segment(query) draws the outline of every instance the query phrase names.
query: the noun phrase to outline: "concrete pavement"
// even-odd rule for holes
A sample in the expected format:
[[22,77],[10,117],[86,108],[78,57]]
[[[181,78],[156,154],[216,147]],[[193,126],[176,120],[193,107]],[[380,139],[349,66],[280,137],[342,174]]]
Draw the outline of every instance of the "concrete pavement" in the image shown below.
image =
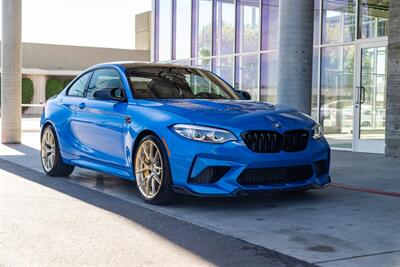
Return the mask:
[[[138,197],[133,183],[117,178],[77,168],[70,178],[56,178],[42,177],[44,181],[56,181],[63,185],[72,184],[91,192],[101,192],[105,203],[114,200],[122,201],[132,209],[136,207],[198,226],[202,229],[244,241],[270,251],[276,251],[305,261],[323,266],[400,266],[400,215],[398,208],[400,201],[400,185],[399,180],[400,160],[385,158],[381,155],[359,154],[340,152],[333,152],[332,178],[335,184],[328,189],[301,194],[272,194],[260,197],[225,199],[210,199],[183,197],[173,205],[157,207],[144,204]],[[23,145],[0,146],[0,159],[14,163],[7,172],[27,180],[35,171],[42,172],[38,155],[39,141],[36,125],[31,123],[32,129],[23,134]],[[25,170],[33,172],[22,176],[13,169],[23,165]],[[201,264],[221,264],[221,262],[210,261],[209,257],[199,257],[206,262],[197,261]],[[217,247],[210,245],[209,250],[214,251]],[[0,162],[0,169],[5,169],[4,164]],[[285,264],[283,259],[278,257],[281,264]],[[71,195],[79,199],[81,195]],[[144,225],[153,222],[149,219]],[[243,253],[239,249],[238,256]],[[193,252],[191,248],[187,250]]]

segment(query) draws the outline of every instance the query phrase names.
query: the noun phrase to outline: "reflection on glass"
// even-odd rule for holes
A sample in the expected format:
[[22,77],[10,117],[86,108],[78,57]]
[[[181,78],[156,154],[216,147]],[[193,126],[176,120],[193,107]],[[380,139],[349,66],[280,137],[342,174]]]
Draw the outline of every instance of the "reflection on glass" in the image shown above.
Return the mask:
[[176,2],[176,28],[175,35],[176,33],[175,51],[175,55],[176,59],[183,59],[191,57],[191,0],[180,0]]
[[258,0],[238,0],[239,9],[238,26],[239,41],[238,44],[239,45],[238,50],[241,52],[249,52],[258,51],[259,47],[259,40],[260,30],[259,19],[260,7],[259,9],[260,1]]
[[354,45],[348,45],[346,46],[327,47],[322,49],[321,72],[321,98],[320,119],[324,127],[326,136],[333,147],[348,148],[352,148],[353,107],[354,63]]
[[172,56],[172,0],[160,0],[159,5],[159,13],[158,11],[159,16],[158,35],[159,39],[158,52],[158,61],[164,61],[171,60]]
[[195,25],[197,40],[197,53],[196,53],[198,57],[207,57],[211,56],[212,36],[212,0],[197,0],[197,8],[198,12],[197,17],[197,24],[195,21]]
[[313,33],[314,39],[314,45],[315,45],[319,44],[320,32],[320,1],[322,0],[314,0],[314,35]]
[[253,100],[258,100],[258,81],[257,83],[258,77],[258,55],[248,55],[244,56],[238,56],[238,67],[237,71],[238,75],[238,85],[237,89],[242,90],[249,92]]
[[359,13],[359,34],[360,34],[359,38],[374,38],[378,37],[387,36],[389,15],[389,0],[359,0],[359,6],[360,4]]
[[361,60],[362,64],[361,78],[360,107],[360,139],[384,139],[385,131],[385,125],[386,103],[385,99],[386,91],[386,57],[387,59],[386,47],[377,47],[371,48],[362,49],[362,56]]
[[319,95],[318,88],[318,73],[319,53],[319,49],[314,47],[313,52],[313,61],[312,80],[312,109],[311,113],[312,117],[316,120],[318,119],[318,93]]
[[213,64],[213,71],[223,79],[231,85],[233,86],[234,81],[233,76],[234,61],[233,57],[222,57],[214,59]]
[[215,55],[219,55],[234,54],[234,46],[235,24],[235,7],[234,0],[216,0],[216,11],[215,28],[216,26],[215,34],[216,32],[215,41]]
[[278,34],[279,12],[279,0],[263,0],[262,3],[262,17],[261,50],[270,50],[277,49],[278,45]]
[[173,61],[172,63],[181,65],[190,66],[191,64],[191,60],[175,60],[177,61]]
[[278,73],[277,75],[278,67],[278,53],[274,52],[275,53],[267,53],[261,54],[261,78],[260,76],[261,82],[261,101],[265,101],[271,103],[277,103],[277,81]]
[[323,33],[322,35],[323,43],[331,43],[350,42],[355,40],[355,26],[356,0],[323,0]]
[[195,67],[201,68],[207,70],[211,70],[211,59],[207,58],[207,59],[198,58],[200,59],[192,60],[192,64],[191,65]]

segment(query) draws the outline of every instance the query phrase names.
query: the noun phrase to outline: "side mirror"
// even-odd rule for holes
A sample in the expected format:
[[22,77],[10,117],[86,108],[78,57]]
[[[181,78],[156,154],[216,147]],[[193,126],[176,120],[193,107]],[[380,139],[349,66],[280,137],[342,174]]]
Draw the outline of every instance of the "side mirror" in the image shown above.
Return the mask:
[[246,91],[240,90],[236,90],[237,94],[241,97],[246,100],[251,100],[251,95]]
[[123,89],[119,88],[103,88],[105,89],[100,89],[95,91],[93,95],[94,100],[95,99],[104,100],[125,101],[124,92],[123,94]]

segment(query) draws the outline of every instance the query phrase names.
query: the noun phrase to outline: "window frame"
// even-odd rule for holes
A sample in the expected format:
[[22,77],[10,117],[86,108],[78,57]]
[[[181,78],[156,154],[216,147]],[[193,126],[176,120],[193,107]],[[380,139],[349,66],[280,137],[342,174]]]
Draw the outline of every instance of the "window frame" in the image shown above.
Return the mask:
[[85,73],[92,72],[88,81],[85,88],[84,97],[85,98],[89,100],[108,101],[110,100],[104,100],[93,98],[87,98],[88,88],[92,80],[93,76],[96,71],[105,70],[112,70],[116,72],[117,73],[120,80],[123,91],[124,97],[124,99],[118,102],[128,102],[128,95],[125,86],[124,87],[123,77],[120,73],[115,67],[109,66],[100,66],[100,67],[92,69]]
[[[93,74],[93,70],[90,70],[83,73],[77,77],[76,78],[70,85],[69,84],[66,90],[65,96],[70,97],[82,98],[86,98],[86,92],[88,85],[91,80]],[[89,74],[88,80],[86,82],[84,88],[83,95],[81,96],[75,95],[71,95],[69,94],[70,90],[75,84],[77,82],[87,74]]]

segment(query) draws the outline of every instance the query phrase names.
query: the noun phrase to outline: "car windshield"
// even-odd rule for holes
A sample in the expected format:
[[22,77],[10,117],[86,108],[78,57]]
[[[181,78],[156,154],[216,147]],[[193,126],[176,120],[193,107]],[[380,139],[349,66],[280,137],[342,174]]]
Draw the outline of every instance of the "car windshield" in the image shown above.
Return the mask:
[[130,84],[132,92],[135,98],[142,99],[241,99],[230,86],[220,78],[212,73],[204,70],[186,67],[173,67],[139,67],[127,69],[126,74]]

